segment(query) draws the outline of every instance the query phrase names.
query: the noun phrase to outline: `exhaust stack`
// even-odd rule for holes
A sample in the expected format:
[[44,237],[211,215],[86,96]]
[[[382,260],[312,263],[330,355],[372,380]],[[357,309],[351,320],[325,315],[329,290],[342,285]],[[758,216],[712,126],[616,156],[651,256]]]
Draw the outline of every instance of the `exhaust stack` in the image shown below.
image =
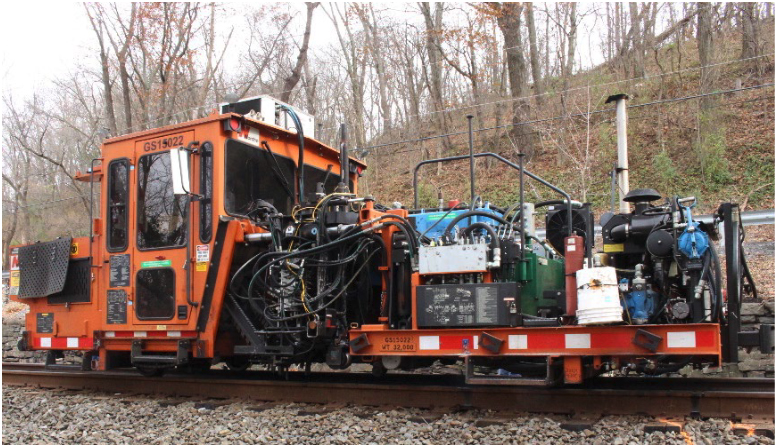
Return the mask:
[[627,131],[628,122],[627,107],[627,101],[630,97],[625,94],[618,94],[609,97],[605,103],[616,102],[617,149],[618,159],[616,170],[619,193],[619,209],[620,213],[630,213],[630,204],[624,201],[624,197],[629,191],[628,160]]

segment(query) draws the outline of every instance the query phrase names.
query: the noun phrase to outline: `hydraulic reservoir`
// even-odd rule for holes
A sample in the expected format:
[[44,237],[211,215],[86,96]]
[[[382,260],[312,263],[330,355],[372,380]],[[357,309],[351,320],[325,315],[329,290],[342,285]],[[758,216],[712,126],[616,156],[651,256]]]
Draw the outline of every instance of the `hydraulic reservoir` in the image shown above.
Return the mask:
[[517,267],[513,280],[522,282],[521,297],[521,312],[526,315],[548,317],[559,316],[563,311],[563,304],[565,300],[564,285],[564,264],[563,259],[553,259],[540,256],[528,249],[525,253],[525,275],[521,276],[521,269]]

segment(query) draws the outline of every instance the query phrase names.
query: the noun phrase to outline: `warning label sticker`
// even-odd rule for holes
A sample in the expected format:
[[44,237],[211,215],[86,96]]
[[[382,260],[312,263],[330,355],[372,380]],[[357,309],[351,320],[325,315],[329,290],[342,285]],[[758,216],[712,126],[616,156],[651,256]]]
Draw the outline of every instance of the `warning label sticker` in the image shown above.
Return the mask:
[[11,295],[19,295],[20,277],[20,272],[17,267],[17,270],[10,272],[8,294]]
[[207,271],[208,262],[197,262],[196,265],[196,271],[199,272],[203,272]]
[[18,287],[20,284],[20,271],[16,270],[18,271],[15,271],[11,272],[10,277],[10,286],[13,287]]
[[241,141],[249,143],[258,146],[260,145],[260,137],[259,130],[253,127],[249,127],[247,133],[241,132],[238,137]]
[[208,262],[209,260],[209,246],[207,245],[197,245],[196,248],[196,261],[197,263],[204,262]]
[[[14,271],[15,270],[19,270],[19,264],[18,255],[14,253],[10,257],[10,270]],[[18,249],[14,249],[15,252]]]

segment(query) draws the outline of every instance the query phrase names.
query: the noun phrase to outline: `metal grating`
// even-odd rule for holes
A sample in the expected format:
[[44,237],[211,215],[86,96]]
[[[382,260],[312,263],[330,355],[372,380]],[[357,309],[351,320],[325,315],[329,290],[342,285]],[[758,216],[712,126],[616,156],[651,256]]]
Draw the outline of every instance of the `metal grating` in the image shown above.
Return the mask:
[[55,304],[90,302],[91,263],[89,258],[69,260],[67,274],[63,290],[61,292],[48,296],[48,304]]
[[46,296],[61,292],[64,287],[67,275],[72,237],[67,237],[48,242],[19,247],[20,285],[19,298],[32,298]]

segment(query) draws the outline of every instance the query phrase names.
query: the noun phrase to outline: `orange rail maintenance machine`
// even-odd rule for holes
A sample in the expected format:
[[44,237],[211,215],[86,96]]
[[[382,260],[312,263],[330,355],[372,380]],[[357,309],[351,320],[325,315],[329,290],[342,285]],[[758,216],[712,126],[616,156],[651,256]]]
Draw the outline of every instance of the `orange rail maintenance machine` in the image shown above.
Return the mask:
[[[741,248],[743,233],[736,204],[724,204],[705,224],[692,216],[693,197],[664,199],[651,189],[635,189],[626,196],[634,211],[602,216],[603,252],[594,252],[594,224],[590,206],[573,201],[564,191],[509,160],[492,153],[427,160],[415,168],[434,163],[489,157],[514,170],[520,201],[503,209],[475,199],[468,204],[456,201],[430,208],[391,206],[381,206],[371,196],[358,197],[358,180],[367,165],[347,155],[344,126],[339,150],[313,139],[314,120],[293,107],[264,96],[229,104],[207,118],[107,139],[89,171],[78,178],[100,187],[99,212],[91,216],[89,235],[13,247],[11,258],[11,296],[30,307],[19,349],[48,351],[49,364],[65,351],[83,351],[84,367],[100,370],[131,365],[148,375],[174,368],[206,369],[222,361],[234,370],[261,363],[280,370],[321,361],[338,370],[356,362],[371,363],[375,374],[427,366],[436,360],[464,363],[466,382],[504,384],[575,383],[611,371],[660,375],[688,366],[718,366],[724,361],[736,361],[738,345],[773,348],[773,325],[763,325],[760,332],[739,332],[739,305],[745,292],[756,293]],[[535,181],[559,194],[559,200],[524,203],[524,179]],[[727,278],[724,291],[721,262],[712,241],[723,235]],[[535,229],[535,215],[544,213],[545,233]]]

